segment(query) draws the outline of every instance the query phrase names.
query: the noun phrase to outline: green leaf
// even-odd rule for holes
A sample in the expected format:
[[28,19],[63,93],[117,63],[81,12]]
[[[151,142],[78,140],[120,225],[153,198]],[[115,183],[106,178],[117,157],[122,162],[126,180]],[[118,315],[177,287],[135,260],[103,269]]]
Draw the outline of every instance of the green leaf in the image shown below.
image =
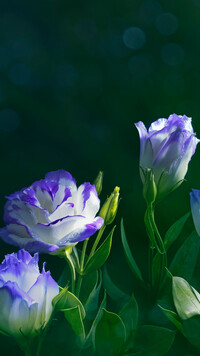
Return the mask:
[[87,348],[92,344],[94,349],[95,345],[95,333],[96,327],[98,323],[102,316],[103,312],[103,308],[107,307],[106,306],[106,292],[104,292],[104,296],[99,308],[99,309],[95,318],[90,329],[89,333],[88,333],[84,347]]
[[175,312],[168,309],[163,308],[161,305],[158,305],[159,307],[167,318],[174,324],[179,331],[183,333],[183,330],[181,322],[179,317]]
[[97,284],[96,284],[93,289],[89,295],[87,300],[84,306],[86,313],[86,315],[87,319],[94,319],[96,313],[98,308],[98,305],[99,295],[102,283],[102,278],[100,273],[100,278],[98,286]]
[[200,241],[199,237],[196,232],[195,230],[184,242],[180,247],[170,265],[169,269],[170,271],[173,275],[182,277],[188,279],[186,280],[190,280],[193,274],[196,264],[198,256],[199,251]]
[[68,288],[64,288],[57,296],[53,298],[52,303],[56,310],[63,311],[67,309],[69,309],[74,308],[78,306],[79,307],[82,318],[83,320],[85,317],[85,310],[80,300],[73,294],[66,289]]
[[82,282],[80,294],[80,300],[81,300],[83,305],[85,305],[86,304],[91,292],[95,289],[98,283],[98,274],[99,274],[97,270],[96,270],[84,276]]
[[95,336],[95,350],[97,355],[122,355],[121,351],[125,342],[126,334],[125,328],[124,324],[122,320],[117,314],[109,312],[105,309],[103,309],[103,313],[102,317],[96,327]]
[[172,288],[174,302],[177,312],[181,319],[187,319],[191,317],[196,314],[200,314],[200,295],[194,288],[190,286],[188,282],[182,278],[178,277],[173,277]]
[[142,356],[161,356],[166,354],[171,347],[173,343],[175,336],[175,332],[163,327],[147,325],[145,325],[138,328],[135,341],[135,349],[136,353],[135,354]]
[[105,240],[96,251],[89,261],[88,260],[86,264],[83,273],[85,275],[92,272],[93,271],[99,269],[106,261],[110,253],[112,242],[112,238],[115,227],[114,227],[108,236]]
[[105,267],[104,265],[103,276],[103,284],[105,288],[107,293],[112,300],[116,302],[120,306],[124,305],[130,298],[130,296],[117,287],[111,279],[107,271],[106,265]]
[[64,310],[64,314],[67,321],[68,321],[76,335],[80,337],[80,341],[83,342],[84,342],[85,336],[85,332],[82,317],[80,307],[78,304],[76,307]]
[[142,277],[141,272],[135,261],[133,257],[130,249],[128,244],[125,232],[123,221],[123,218],[121,221],[121,234],[122,242],[126,258],[130,268],[135,276],[141,281],[143,282],[143,278]]
[[189,342],[200,350],[200,315],[196,315],[186,320],[183,320],[183,331],[185,336],[189,341]]
[[183,228],[191,213],[189,212],[186,214],[174,223],[169,229],[166,234],[164,239],[164,243],[166,250],[168,250],[170,246],[174,243],[179,236]]
[[135,330],[137,326],[138,320],[138,305],[134,295],[132,295],[128,302],[125,304],[119,313],[119,315],[123,321],[126,329],[126,335],[127,341],[131,336],[132,338],[133,333]]

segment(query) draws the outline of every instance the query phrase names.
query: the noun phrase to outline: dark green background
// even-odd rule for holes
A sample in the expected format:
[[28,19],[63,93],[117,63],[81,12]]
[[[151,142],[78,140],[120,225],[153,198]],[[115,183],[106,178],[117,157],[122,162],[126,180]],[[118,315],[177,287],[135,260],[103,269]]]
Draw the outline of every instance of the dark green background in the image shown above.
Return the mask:
[[[139,138],[133,123],[141,120],[148,126],[159,117],[168,117],[172,112],[192,116],[194,129],[200,138],[199,118],[200,114],[199,92],[200,68],[200,0],[159,1],[117,0],[68,1],[64,0],[15,1],[1,2],[0,21],[0,119],[1,183],[0,195],[1,203],[1,216],[3,215],[4,197],[44,177],[45,173],[61,168],[68,170],[76,178],[78,185],[87,180],[92,182],[100,169],[104,171],[104,189],[102,195],[103,201],[116,185],[120,186],[122,198],[117,219],[118,227],[115,234],[112,252],[109,262],[109,271],[124,289],[131,290],[134,282],[125,261],[120,241],[119,225],[120,217],[124,216],[128,238],[137,261],[145,272],[144,258],[146,260],[147,240],[143,223],[143,215],[145,207],[142,197],[142,188],[138,172],[139,158]],[[189,210],[189,191],[193,188],[200,188],[200,175],[199,166],[200,152],[197,148],[184,184],[160,205],[157,215],[161,232],[165,232],[172,222]],[[48,268],[53,269],[52,273],[56,278],[63,266],[61,261],[55,257],[43,257],[48,260]],[[7,253],[13,251],[13,247],[1,242],[1,258]],[[131,37],[131,27],[136,28],[136,38]]]

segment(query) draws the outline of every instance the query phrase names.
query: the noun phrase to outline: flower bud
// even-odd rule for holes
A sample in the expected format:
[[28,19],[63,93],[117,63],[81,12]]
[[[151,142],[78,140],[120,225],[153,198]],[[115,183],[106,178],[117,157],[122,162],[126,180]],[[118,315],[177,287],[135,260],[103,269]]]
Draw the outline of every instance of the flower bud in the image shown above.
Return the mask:
[[147,204],[150,204],[154,202],[156,198],[157,193],[157,189],[154,178],[154,174],[153,174],[151,169],[147,169],[145,173],[145,181],[143,187],[143,194],[145,201],[146,199]]
[[151,169],[154,176],[155,182],[157,189],[157,197],[160,199],[167,194],[176,188],[182,183],[187,172],[189,161],[195,152],[197,144],[199,141],[195,136],[191,122],[191,119],[185,115],[181,116],[175,114],[171,114],[168,119],[163,118],[153,122],[148,130],[146,128],[142,121],[136,123],[136,127],[138,130],[140,138],[140,171],[143,185],[145,181],[145,173],[146,169]]
[[177,312],[181,319],[186,319],[190,318],[195,315],[199,315],[200,313],[200,295],[192,286],[191,287],[187,281],[180,277],[173,277],[172,283],[173,297],[174,302]]
[[94,183],[98,196],[99,196],[102,190],[103,178],[103,173],[104,172],[100,171],[96,178],[96,180],[95,178],[93,185]]
[[112,194],[109,196],[101,209],[100,214],[99,214],[104,220],[104,224],[107,225],[111,224],[113,221],[116,215],[118,207],[119,201],[119,192],[120,188],[116,186]]

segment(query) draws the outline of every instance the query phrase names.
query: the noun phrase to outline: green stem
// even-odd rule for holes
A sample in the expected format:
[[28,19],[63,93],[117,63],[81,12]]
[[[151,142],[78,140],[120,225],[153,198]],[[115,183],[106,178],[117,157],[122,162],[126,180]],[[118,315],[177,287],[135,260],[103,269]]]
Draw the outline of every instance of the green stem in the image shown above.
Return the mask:
[[82,273],[83,270],[85,257],[85,253],[86,253],[87,246],[89,239],[86,239],[84,242],[81,255],[80,264],[80,269]]
[[151,225],[151,229],[153,230],[154,235],[156,239],[156,246],[157,250],[160,254],[164,254],[166,253],[164,244],[161,236],[159,232],[155,222],[154,211],[153,205],[152,204],[148,206],[147,211],[149,219]]
[[71,258],[70,251],[69,252],[66,248],[65,252],[66,256],[66,259],[70,268],[71,274],[71,283],[72,281],[71,290],[73,294],[75,290],[75,288],[76,275],[75,268],[73,262]]
[[147,230],[150,240],[150,244],[149,249],[152,251],[149,251],[149,282],[151,287],[152,285],[152,270],[153,252],[152,248],[153,246],[156,248],[157,252],[160,256],[161,260],[161,267],[159,271],[159,274],[155,288],[156,296],[158,295],[163,281],[163,277],[165,272],[165,268],[167,265],[167,259],[165,247],[161,236],[155,223],[154,210],[153,204],[148,204],[147,209],[145,216],[145,222]]
[[149,242],[148,258],[148,271],[149,285],[151,288],[152,284],[152,269],[153,253],[153,248],[151,242]]
[[100,230],[99,231],[95,241],[91,250],[90,254],[88,258],[88,259],[87,263],[89,261],[94,254],[96,249],[99,242],[106,227],[107,226],[103,224]]
[[[87,246],[89,239],[86,239],[84,242],[81,255],[80,264],[80,273],[82,273],[84,269],[85,254],[86,252]],[[83,275],[79,274],[79,275],[76,288],[76,295],[78,299],[79,297],[81,288],[83,277]]]

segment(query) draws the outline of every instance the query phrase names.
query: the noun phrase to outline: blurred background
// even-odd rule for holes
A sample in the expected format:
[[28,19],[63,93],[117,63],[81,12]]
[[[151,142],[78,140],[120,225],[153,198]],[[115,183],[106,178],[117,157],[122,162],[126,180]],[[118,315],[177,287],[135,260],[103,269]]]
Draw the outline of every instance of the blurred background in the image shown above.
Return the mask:
[[[126,264],[121,245],[119,227],[120,219],[123,215],[129,243],[138,263],[145,271],[144,260],[148,246],[143,223],[145,205],[142,198],[142,187],[138,171],[139,159],[139,139],[134,123],[141,120],[148,126],[159,117],[168,117],[171,113],[184,114],[193,118],[193,127],[200,138],[200,102],[199,98],[200,62],[200,0],[157,1],[153,0],[100,0],[77,0],[71,1],[61,0],[11,1],[1,3],[0,24],[0,132],[1,170],[0,208],[1,226],[3,226],[3,208],[5,201],[4,197],[44,177],[45,173],[62,168],[68,170],[76,179],[78,184],[88,181],[92,182],[100,169],[104,171],[104,187],[101,197],[103,201],[116,185],[121,186],[121,199],[112,251],[108,266],[113,279],[119,280],[125,290],[131,289],[135,282]],[[189,191],[193,188],[200,188],[200,173],[199,166],[200,152],[198,148],[189,168],[185,183],[159,206],[157,218],[161,232],[165,232],[171,224],[189,210]],[[63,263],[52,257],[44,256],[48,261],[48,268],[54,265],[53,274],[57,278]],[[1,242],[1,260],[5,253],[12,252],[13,247]]]

